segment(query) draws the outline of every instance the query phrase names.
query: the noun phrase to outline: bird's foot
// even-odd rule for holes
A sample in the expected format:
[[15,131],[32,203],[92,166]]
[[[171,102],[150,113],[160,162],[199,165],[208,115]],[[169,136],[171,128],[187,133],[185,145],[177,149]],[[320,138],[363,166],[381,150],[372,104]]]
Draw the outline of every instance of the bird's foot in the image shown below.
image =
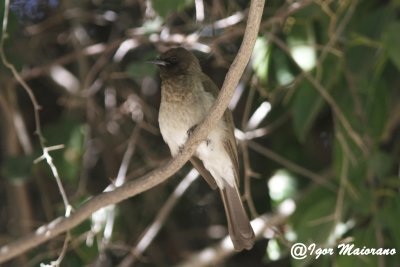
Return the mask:
[[187,130],[187,134],[189,138],[190,136],[193,132],[197,126],[197,124],[194,125],[190,128]]
[[[189,138],[190,137],[192,133],[193,133],[195,129],[198,125],[199,124],[196,124],[194,125],[190,128],[187,130],[187,134]],[[206,139],[205,141],[207,146],[210,146],[208,145],[212,142],[211,141],[210,139]],[[181,147],[180,150],[181,152]]]

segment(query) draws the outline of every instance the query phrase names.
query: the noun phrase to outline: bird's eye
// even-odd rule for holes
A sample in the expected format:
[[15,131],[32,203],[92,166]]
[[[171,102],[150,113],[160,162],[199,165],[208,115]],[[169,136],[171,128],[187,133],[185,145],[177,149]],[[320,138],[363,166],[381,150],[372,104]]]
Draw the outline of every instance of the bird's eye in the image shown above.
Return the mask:
[[177,57],[171,57],[170,59],[169,57],[169,62],[172,64],[174,64],[178,62],[178,61]]

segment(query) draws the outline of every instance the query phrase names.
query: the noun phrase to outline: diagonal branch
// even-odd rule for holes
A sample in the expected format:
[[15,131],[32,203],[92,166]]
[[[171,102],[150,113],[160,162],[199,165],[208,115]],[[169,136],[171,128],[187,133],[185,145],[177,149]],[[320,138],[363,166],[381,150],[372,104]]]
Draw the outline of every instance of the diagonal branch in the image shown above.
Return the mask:
[[238,53],[227,74],[219,96],[209,114],[205,119],[193,133],[185,145],[181,153],[175,158],[171,159],[168,163],[140,178],[134,181],[129,182],[111,192],[105,192],[93,198],[84,204],[67,218],[63,217],[58,218],[50,223],[39,228],[34,232],[0,248],[0,263],[4,262],[14,257],[47,241],[60,234],[69,230],[78,225],[90,216],[95,211],[107,205],[114,204],[148,190],[165,181],[182,167],[188,160],[194,152],[197,146],[205,139],[208,132],[211,128],[215,126],[225,111],[237,85],[250,58],[257,37],[264,6],[264,0],[252,0],[243,41]]

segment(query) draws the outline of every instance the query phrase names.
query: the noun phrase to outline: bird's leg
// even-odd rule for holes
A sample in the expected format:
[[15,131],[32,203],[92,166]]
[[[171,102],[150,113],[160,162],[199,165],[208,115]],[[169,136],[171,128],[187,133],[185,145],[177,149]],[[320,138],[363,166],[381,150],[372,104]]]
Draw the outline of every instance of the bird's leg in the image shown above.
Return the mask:
[[[198,125],[199,124],[196,124],[194,125],[190,128],[187,130],[188,139],[190,136]],[[211,140],[207,138],[205,141],[207,146],[211,143]]]
[[[191,134],[192,134],[194,130],[197,126],[197,124],[194,125],[187,130],[187,132],[188,138],[189,138]],[[182,153],[182,149],[183,151],[184,144],[183,144],[179,146],[178,149],[179,153]]]

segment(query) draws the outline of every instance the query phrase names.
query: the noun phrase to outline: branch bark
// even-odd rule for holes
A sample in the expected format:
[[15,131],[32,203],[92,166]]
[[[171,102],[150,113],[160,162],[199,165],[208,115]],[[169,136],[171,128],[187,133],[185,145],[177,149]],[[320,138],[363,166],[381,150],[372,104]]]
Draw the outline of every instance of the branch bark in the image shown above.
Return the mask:
[[165,181],[182,167],[188,160],[194,152],[196,148],[206,137],[210,129],[214,127],[225,111],[237,85],[250,58],[257,37],[262,15],[265,0],[252,0],[248,17],[244,38],[238,53],[227,74],[219,96],[210,112],[203,122],[195,130],[185,145],[181,153],[176,157],[172,159],[165,165],[136,180],[127,183],[111,192],[105,192],[91,199],[73,213],[68,218],[60,217],[54,220],[48,224],[40,227],[34,232],[15,241],[5,245],[0,248],[0,263],[4,262],[55,237],[56,236],[69,230],[78,225],[86,219],[94,212],[99,209],[108,205],[115,204],[130,197],[134,196],[150,189]]

